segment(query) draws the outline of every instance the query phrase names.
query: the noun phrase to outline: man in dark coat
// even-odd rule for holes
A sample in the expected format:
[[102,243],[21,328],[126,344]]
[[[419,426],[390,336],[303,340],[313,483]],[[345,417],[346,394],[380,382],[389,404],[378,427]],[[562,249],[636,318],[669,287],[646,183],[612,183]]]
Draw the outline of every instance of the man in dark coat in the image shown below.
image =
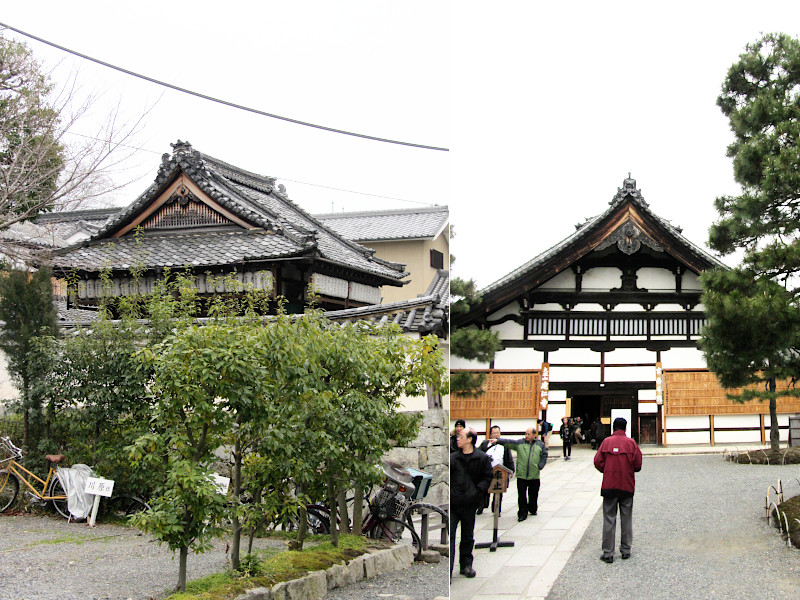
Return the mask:
[[466,426],[464,419],[459,419],[455,421],[454,429],[450,435],[450,453],[454,452],[458,450],[457,443],[457,439],[458,433],[464,430]]
[[591,427],[591,433],[592,449],[597,450],[599,446],[605,437],[605,428],[600,417],[597,417]]
[[459,547],[459,555],[460,573],[467,577],[475,577],[476,573],[472,566],[473,562],[474,530],[476,512],[492,482],[492,470],[490,458],[475,446],[478,434],[473,430],[462,429],[456,436],[458,450],[450,455],[450,509],[450,549],[451,577],[455,555],[455,538],[458,525],[461,522],[461,539]]
[[[508,446],[490,445],[490,440],[500,439],[501,431],[499,426],[493,425],[490,429],[489,437],[481,443],[479,449],[489,456],[492,464],[492,468],[500,464],[512,471],[512,476],[515,467],[513,456]],[[483,510],[488,507],[490,503],[489,496],[493,496],[492,509],[494,513],[494,503],[499,501],[498,514],[502,509],[502,494],[490,494],[486,493],[483,502],[476,514],[482,514]]]
[[603,528],[601,561],[613,564],[614,554],[617,510],[619,511],[621,535],[620,549],[622,560],[630,557],[632,538],[632,510],[635,487],[635,472],[640,472],[642,465],[642,453],[635,441],[626,435],[627,421],[623,418],[616,418],[613,423],[613,434],[602,441],[594,459],[594,465],[603,475],[601,494],[603,498]]

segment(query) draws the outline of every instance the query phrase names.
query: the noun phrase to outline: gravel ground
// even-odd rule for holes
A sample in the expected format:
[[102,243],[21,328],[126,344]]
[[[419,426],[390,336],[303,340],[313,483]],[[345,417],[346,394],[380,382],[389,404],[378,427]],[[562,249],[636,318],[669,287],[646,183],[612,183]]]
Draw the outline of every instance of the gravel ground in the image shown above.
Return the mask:
[[[99,524],[90,530],[85,523],[68,523],[62,518],[42,516],[16,516],[0,515],[0,600],[147,600],[164,597],[166,591],[177,583],[178,563],[166,546],[160,546],[149,536],[130,528]],[[225,540],[217,540],[214,550],[198,555],[189,553],[186,577],[193,579],[224,570],[227,561]],[[285,546],[281,540],[260,540],[262,545]]]
[[449,597],[449,559],[445,555],[439,563],[416,563],[406,570],[382,575],[351,585],[346,588],[332,590],[325,596],[325,600],[432,600],[438,597]]
[[617,555],[613,565],[601,562],[602,513],[598,512],[547,596],[548,600],[598,600],[623,598],[635,600],[712,599],[740,600],[781,600],[800,597],[800,563],[797,549],[788,548],[778,532],[768,526],[764,517],[764,503],[768,486],[800,476],[798,465],[780,466],[740,465],[723,461],[719,455],[646,457],[643,471],[637,475],[637,488],[634,502],[632,557],[625,561],[619,559],[619,523],[617,530]]
[[[164,597],[177,581],[178,562],[166,546],[160,546],[149,536],[130,528],[99,524],[91,530],[85,523],[68,523],[62,518],[43,516],[18,516],[0,515],[0,600],[147,600]],[[376,598],[400,600],[433,600],[436,596],[448,596],[449,582],[447,557],[437,564],[418,563],[404,571],[380,576],[342,590],[333,590],[325,600],[364,600]],[[226,540],[216,541],[214,550],[199,555],[189,554],[187,574],[189,580],[224,570],[227,564]],[[259,540],[258,546],[285,546],[282,540]]]

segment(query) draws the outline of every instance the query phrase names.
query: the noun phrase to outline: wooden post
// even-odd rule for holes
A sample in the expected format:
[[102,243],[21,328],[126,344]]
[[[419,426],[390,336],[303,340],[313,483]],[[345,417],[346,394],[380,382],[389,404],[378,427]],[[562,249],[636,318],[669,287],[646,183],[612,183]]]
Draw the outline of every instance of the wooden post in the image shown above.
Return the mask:
[[710,415],[709,415],[710,437],[710,443],[712,446],[715,445],[714,418],[714,415],[712,414]]
[[493,503],[494,504],[493,517],[494,524],[493,535],[493,541],[490,543],[481,543],[475,544],[475,548],[489,548],[491,552],[495,552],[498,547],[514,547],[514,541],[498,541],[498,529],[500,509],[500,499],[508,487],[509,477],[513,472],[502,465],[498,465],[493,468],[493,479],[488,491],[489,494],[498,495],[501,497],[495,496]]
[[764,414],[760,412],[760,424],[761,442],[762,446],[766,441],[765,432],[765,423]]

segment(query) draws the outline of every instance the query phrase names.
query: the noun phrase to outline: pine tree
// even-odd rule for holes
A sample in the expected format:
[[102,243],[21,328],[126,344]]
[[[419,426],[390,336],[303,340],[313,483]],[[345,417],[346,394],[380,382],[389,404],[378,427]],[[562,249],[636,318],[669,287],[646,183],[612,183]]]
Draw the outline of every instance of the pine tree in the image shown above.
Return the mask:
[[43,268],[33,274],[22,271],[11,271],[0,277],[0,321],[4,322],[0,328],[0,348],[6,355],[9,371],[20,391],[20,405],[23,417],[23,446],[30,449],[30,421],[31,413],[39,413],[42,407],[35,405],[39,402],[31,393],[36,360],[34,344],[35,338],[44,335],[56,336],[57,332],[57,317],[54,304],[50,269]]
[[778,389],[780,380],[800,376],[800,260],[800,41],[784,34],[767,34],[747,46],[737,62],[730,67],[717,103],[730,122],[735,141],[728,146],[728,156],[733,159],[734,177],[741,187],[741,195],[719,197],[714,204],[720,216],[709,232],[709,245],[724,255],[742,252],[742,264],[730,270],[714,269],[700,277],[704,287],[703,302],[707,318],[700,344],[708,365],[725,387],[756,386],[729,398],[742,402],[754,399],[769,400],[771,422],[770,441],[774,451],[779,447],[777,400],[780,396],[800,396],[800,389]]

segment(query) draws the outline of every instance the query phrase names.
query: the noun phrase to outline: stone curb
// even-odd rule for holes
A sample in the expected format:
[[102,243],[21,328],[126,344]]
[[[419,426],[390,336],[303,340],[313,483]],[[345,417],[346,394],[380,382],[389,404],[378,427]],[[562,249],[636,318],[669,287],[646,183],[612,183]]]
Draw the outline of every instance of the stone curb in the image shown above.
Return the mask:
[[326,570],[313,572],[302,578],[277,584],[269,588],[256,588],[248,590],[243,594],[237,596],[235,600],[320,600],[327,595],[327,591],[373,577],[380,574],[402,570],[412,565],[414,557],[410,545],[401,544],[389,549],[368,553],[355,558],[351,562],[334,565]]

